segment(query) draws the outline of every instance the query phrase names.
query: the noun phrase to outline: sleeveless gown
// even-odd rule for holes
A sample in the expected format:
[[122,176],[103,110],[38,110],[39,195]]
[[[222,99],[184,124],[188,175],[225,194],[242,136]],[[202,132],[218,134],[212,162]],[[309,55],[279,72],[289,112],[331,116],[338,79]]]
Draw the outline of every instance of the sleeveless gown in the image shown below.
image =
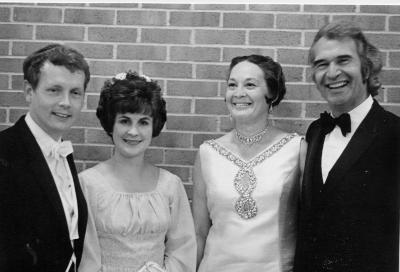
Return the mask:
[[[296,134],[288,134],[273,145],[268,147],[256,156],[247,161],[213,140],[207,141],[200,146],[199,150],[203,177],[206,185],[207,204],[212,224],[207,237],[203,257],[198,272],[210,272],[214,271],[225,272],[279,272],[292,270],[296,235],[296,214],[299,191],[299,157],[301,137]],[[250,195],[250,200],[255,200],[255,207],[251,206],[248,201],[238,207],[243,209],[256,209],[256,216],[242,212],[241,217],[234,206]],[[242,189],[253,186],[253,190],[248,194],[244,193]],[[239,189],[243,194],[240,199]]]

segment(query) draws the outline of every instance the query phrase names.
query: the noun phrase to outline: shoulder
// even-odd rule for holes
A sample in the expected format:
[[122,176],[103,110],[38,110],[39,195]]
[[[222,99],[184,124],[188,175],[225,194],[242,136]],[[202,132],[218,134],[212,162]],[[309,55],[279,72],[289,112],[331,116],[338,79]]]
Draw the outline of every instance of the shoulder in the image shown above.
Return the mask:
[[184,186],[182,181],[180,177],[163,168],[159,168],[159,184],[162,191],[167,193],[169,195],[173,196],[180,195],[182,192],[182,188],[184,192]]
[[95,182],[97,186],[101,180],[103,176],[101,174],[99,169],[101,169],[103,163],[100,163],[95,166],[87,169],[79,173],[79,179],[82,185],[86,187],[89,187],[92,186]]
[[306,133],[305,137],[307,142],[313,141],[312,140],[315,136],[321,125],[321,123],[320,119],[316,119],[318,120],[314,120],[309,126]]

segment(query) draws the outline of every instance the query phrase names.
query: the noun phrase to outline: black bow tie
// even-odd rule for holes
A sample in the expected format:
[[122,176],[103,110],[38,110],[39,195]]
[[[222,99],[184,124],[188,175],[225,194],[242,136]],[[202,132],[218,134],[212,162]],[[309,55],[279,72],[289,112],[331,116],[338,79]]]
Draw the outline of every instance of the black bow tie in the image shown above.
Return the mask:
[[333,130],[336,125],[340,127],[343,136],[346,136],[347,133],[351,131],[351,124],[350,115],[347,113],[341,114],[338,118],[334,118],[326,111],[320,115],[322,127],[324,134],[328,134],[329,133]]

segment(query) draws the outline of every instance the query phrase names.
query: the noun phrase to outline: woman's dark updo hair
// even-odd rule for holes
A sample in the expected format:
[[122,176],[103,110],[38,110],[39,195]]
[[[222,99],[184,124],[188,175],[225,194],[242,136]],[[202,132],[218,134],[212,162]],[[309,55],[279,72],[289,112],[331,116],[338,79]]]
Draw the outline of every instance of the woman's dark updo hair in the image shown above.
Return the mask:
[[160,86],[154,81],[145,76],[140,76],[135,72],[128,71],[130,72],[120,74],[110,80],[107,80],[102,87],[98,106],[96,114],[102,126],[108,135],[112,138],[112,134],[116,116],[119,113],[138,113],[148,115],[153,118],[153,131],[152,136],[155,137],[159,135],[167,119],[166,110],[166,103],[162,96]]
[[276,62],[271,58],[267,56],[257,55],[251,55],[247,56],[239,56],[232,59],[229,69],[228,79],[233,68],[239,63],[245,61],[252,63],[256,65],[263,71],[265,80],[269,91],[272,95],[272,98],[266,97],[266,101],[268,105],[274,106],[278,105],[283,98],[286,92],[285,79],[282,69],[281,65],[277,62]]

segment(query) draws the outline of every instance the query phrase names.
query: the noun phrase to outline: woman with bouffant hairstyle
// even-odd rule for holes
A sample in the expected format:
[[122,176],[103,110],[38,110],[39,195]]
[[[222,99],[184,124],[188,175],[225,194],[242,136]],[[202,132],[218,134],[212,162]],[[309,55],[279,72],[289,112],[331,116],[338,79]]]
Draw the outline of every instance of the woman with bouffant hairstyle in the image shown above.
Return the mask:
[[177,176],[146,161],[145,152],[154,137],[159,135],[166,120],[165,100],[162,98],[160,86],[148,77],[134,72],[119,73],[110,80],[106,81],[101,91],[99,103],[96,113],[104,130],[112,139],[114,146],[114,153],[110,159],[82,172],[80,178],[89,208],[89,220],[80,271],[96,271],[185,272],[194,272],[196,249],[194,229],[189,203],[181,179]]

